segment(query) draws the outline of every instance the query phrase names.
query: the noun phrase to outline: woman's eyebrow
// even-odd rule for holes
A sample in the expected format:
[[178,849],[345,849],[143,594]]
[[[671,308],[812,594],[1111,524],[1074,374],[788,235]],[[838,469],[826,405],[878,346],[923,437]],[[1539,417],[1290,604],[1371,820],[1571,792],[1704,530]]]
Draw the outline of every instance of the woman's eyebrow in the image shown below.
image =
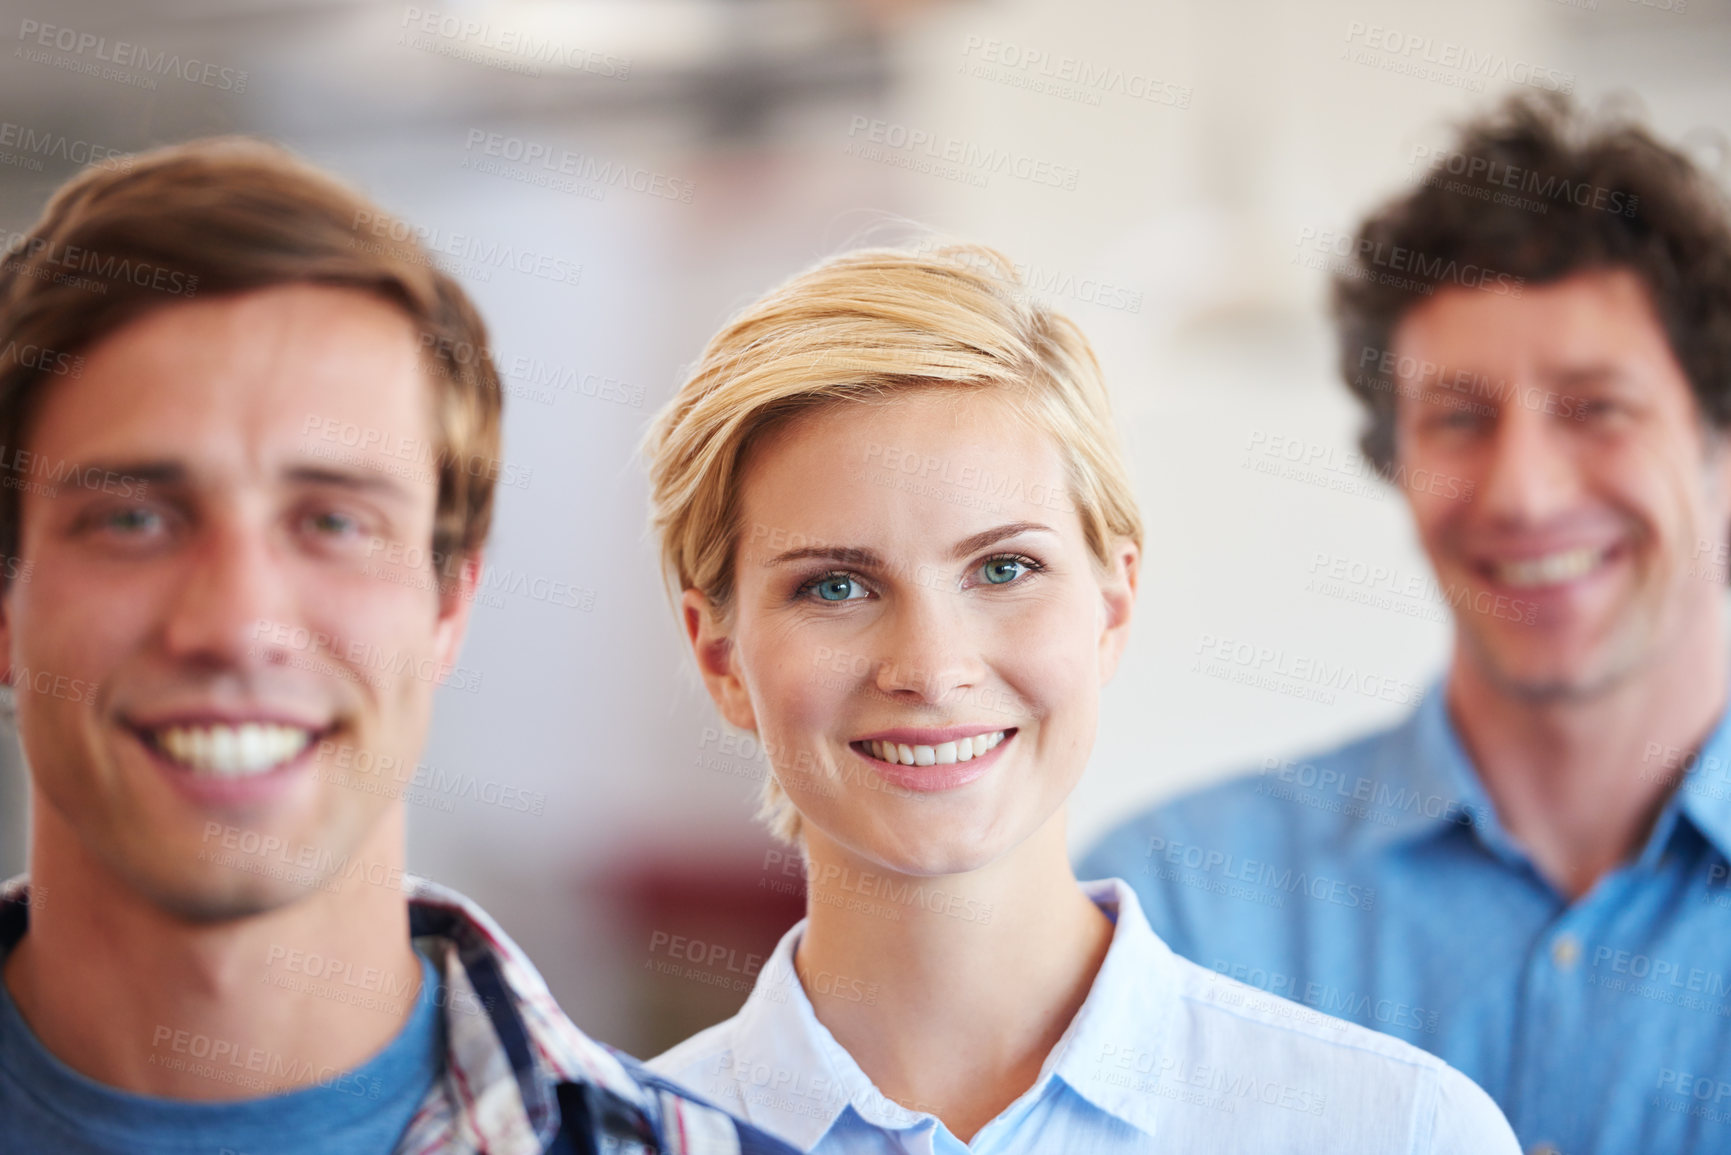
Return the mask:
[[963,560],[968,556],[999,541],[1026,533],[1035,532],[1055,534],[1054,530],[1042,524],[1028,521],[1019,521],[986,530],[965,539],[954,548],[951,555],[953,560]]
[[765,568],[808,559],[822,559],[866,569],[878,569],[883,567],[883,561],[875,551],[865,548],[834,545],[817,545],[788,550],[769,559],[763,563]]
[[[763,564],[768,567],[809,559],[822,559],[867,570],[884,568],[884,560],[870,548],[834,545],[815,545],[789,550],[775,556]],[[992,528],[973,535],[958,543],[951,552],[952,560],[960,560],[999,541],[1026,533],[1036,532],[1055,534],[1054,530],[1040,523],[1021,521]]]

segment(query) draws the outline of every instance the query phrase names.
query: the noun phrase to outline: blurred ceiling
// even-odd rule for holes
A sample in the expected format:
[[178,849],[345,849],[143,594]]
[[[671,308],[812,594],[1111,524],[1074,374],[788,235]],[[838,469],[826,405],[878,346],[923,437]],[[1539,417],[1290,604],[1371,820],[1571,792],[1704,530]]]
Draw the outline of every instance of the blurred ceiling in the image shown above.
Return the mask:
[[[436,0],[412,4],[363,0],[179,0],[131,4],[112,0],[8,1],[0,28],[14,47],[0,71],[0,104],[21,120],[51,120],[57,131],[111,138],[121,126],[137,131],[125,148],[225,130],[263,131],[285,136],[356,136],[454,121],[527,120],[697,111],[702,131],[712,136],[752,136],[775,108],[822,97],[880,92],[888,80],[886,40],[914,4],[844,0]],[[247,75],[245,93],[221,92],[174,75],[161,75],[154,89],[128,82],[99,83],[76,69],[112,63],[121,44],[144,50],[146,61],[174,55]],[[40,47],[45,28],[50,42],[78,45],[72,52]],[[119,70],[140,77],[148,70],[136,64]]]

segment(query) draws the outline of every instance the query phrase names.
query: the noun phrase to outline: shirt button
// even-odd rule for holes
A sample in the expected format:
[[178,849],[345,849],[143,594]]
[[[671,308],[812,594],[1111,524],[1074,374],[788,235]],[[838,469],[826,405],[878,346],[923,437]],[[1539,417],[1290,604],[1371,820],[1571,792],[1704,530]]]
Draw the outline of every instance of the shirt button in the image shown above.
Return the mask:
[[[1561,970],[1570,970],[1580,958],[1581,948],[1578,938],[1569,934],[1558,935],[1552,944],[1551,955],[1554,963]],[[1558,1155],[1554,1148],[1544,1145],[1533,1149],[1533,1155]]]

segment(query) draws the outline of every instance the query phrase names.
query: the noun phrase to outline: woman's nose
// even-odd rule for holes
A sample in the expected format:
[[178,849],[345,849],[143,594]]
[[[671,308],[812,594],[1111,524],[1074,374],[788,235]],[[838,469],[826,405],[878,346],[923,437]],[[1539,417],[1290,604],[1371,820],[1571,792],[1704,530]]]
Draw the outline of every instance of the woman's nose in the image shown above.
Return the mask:
[[937,703],[978,682],[983,665],[975,632],[956,593],[948,590],[925,590],[915,597],[905,599],[883,621],[884,636],[878,647],[874,687],[887,694]]

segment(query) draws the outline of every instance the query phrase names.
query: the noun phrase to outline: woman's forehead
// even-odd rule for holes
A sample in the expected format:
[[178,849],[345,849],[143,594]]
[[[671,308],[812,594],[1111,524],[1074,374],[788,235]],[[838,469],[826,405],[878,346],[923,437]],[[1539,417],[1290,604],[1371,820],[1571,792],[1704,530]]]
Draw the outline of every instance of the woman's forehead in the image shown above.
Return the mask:
[[795,416],[754,447],[745,474],[798,472],[817,463],[828,463],[831,475],[838,468],[855,476],[881,471],[912,477],[955,477],[964,466],[971,466],[970,475],[992,465],[999,475],[1007,472],[1003,462],[1017,460],[1019,472],[1036,473],[1062,464],[1055,438],[1037,427],[1003,394],[982,390],[904,390],[878,400],[832,404]]
[[917,403],[899,408],[893,405],[838,407],[812,416],[803,428],[793,427],[763,447],[744,477],[741,492],[743,543],[748,552],[765,556],[783,552],[771,544],[795,540],[844,548],[944,550],[987,529],[1011,523],[1043,524],[1060,534],[1080,534],[1079,519],[1068,497],[1063,459],[1054,439],[997,406],[981,406],[978,421],[936,421],[923,412],[946,408]]

